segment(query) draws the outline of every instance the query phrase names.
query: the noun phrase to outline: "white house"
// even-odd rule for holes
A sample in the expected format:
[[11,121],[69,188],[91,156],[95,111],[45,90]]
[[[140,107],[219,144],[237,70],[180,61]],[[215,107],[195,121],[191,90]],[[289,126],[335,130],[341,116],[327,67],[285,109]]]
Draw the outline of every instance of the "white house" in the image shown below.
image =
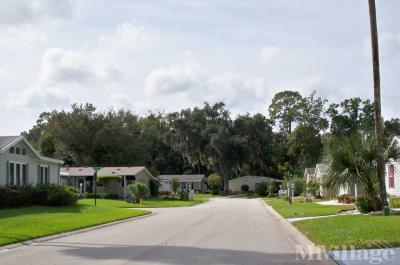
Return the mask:
[[18,186],[32,184],[30,185],[43,184],[58,184],[60,180],[60,168],[64,161],[43,156],[36,151],[28,141],[22,136],[0,136],[0,186]]
[[241,192],[241,189],[243,185],[248,185],[249,189],[249,191],[255,191],[256,187],[264,182],[274,181],[275,182],[282,182],[284,181],[268,177],[260,176],[244,176],[242,177],[241,177],[229,180],[229,188],[230,192],[236,193],[237,192]]
[[198,175],[184,174],[180,174],[182,175],[161,175],[158,177],[160,182],[159,191],[162,192],[171,192],[172,190],[172,179],[177,179],[179,184],[178,191],[180,191],[184,189],[185,188],[190,186],[190,188],[196,191],[202,192],[206,192],[207,191],[207,187],[205,183],[205,176],[200,174]]
[[[390,162],[386,164],[385,176],[386,188],[388,194],[392,196],[395,196],[400,197],[400,163],[398,162]],[[399,146],[400,144],[400,136],[395,136],[394,140]]]

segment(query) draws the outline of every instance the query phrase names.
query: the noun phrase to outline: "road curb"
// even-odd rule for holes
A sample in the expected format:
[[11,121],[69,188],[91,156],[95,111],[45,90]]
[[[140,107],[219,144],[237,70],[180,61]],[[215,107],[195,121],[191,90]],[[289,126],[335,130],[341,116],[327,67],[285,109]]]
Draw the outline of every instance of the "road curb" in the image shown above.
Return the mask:
[[57,239],[86,232],[103,228],[119,224],[136,220],[153,216],[157,214],[157,213],[150,212],[149,214],[146,214],[139,216],[129,218],[111,222],[97,225],[75,230],[47,236],[37,238],[20,242],[2,246],[0,246],[0,251],[5,251],[23,247],[31,245],[33,245],[55,239]]
[[289,242],[295,250],[299,246],[306,246],[308,251],[312,251],[313,255],[319,255],[326,256],[329,258],[318,261],[314,260],[305,260],[305,264],[309,264],[334,265],[338,264],[322,249],[317,246],[311,241],[302,233],[291,223],[283,217],[274,209],[269,205],[262,199],[258,200],[264,205],[266,210],[273,215],[273,216],[281,225]]

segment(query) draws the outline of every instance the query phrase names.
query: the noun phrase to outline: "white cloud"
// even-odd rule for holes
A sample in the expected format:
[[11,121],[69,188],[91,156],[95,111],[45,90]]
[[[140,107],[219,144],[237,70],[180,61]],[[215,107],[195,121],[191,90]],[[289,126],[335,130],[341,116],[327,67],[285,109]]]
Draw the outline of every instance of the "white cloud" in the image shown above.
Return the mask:
[[108,65],[92,55],[89,50],[85,49],[81,50],[65,50],[57,48],[59,49],[47,49],[42,60],[42,68],[41,81],[47,84],[52,85],[62,83],[74,82],[79,84],[86,85],[89,83],[93,83],[113,81],[117,81],[120,74],[117,66],[112,65]]
[[165,106],[165,102],[173,101],[175,108],[177,102],[184,103],[181,108],[196,105],[200,105],[207,101],[211,103],[222,101],[226,103],[228,107],[232,108],[234,113],[242,112],[261,111],[266,102],[265,98],[269,95],[266,90],[266,83],[264,77],[244,75],[239,73],[229,72],[224,72],[217,75],[208,73],[202,69],[200,65],[196,62],[190,62],[188,63],[174,65],[168,68],[161,68],[153,70],[146,78],[145,88],[147,97],[153,101],[160,105]]
[[266,65],[272,65],[278,59],[282,52],[280,48],[273,46],[266,46],[268,47],[264,47],[261,52],[261,57],[263,61]]
[[99,46],[102,49],[107,49],[124,48],[134,50],[141,50],[147,48],[154,42],[156,33],[149,28],[144,25],[137,23],[125,22],[117,26],[116,30],[112,34],[102,35],[99,40]]
[[59,0],[55,1],[51,0],[0,0],[0,24],[7,25],[17,25],[30,24],[44,22],[48,22],[52,20],[60,20],[68,18],[74,16],[76,13],[76,8],[75,1],[69,0]]
[[156,69],[150,72],[146,79],[145,84],[146,95],[154,96],[167,94],[174,93],[182,93],[186,92],[190,90],[199,89],[202,85],[203,80],[202,79],[198,63],[187,63],[185,64],[177,65],[167,68],[162,68]]

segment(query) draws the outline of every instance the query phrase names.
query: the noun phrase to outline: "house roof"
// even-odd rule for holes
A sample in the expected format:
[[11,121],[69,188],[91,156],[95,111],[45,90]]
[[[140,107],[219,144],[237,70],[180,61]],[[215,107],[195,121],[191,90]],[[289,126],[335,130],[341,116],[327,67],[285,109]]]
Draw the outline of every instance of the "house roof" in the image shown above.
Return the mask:
[[313,175],[315,172],[315,168],[306,168],[305,170],[305,174],[309,175]]
[[22,136],[0,136],[0,150],[2,150],[9,146],[10,145],[14,142],[20,137]]
[[[142,171],[144,170],[147,171],[150,176],[153,177],[149,171],[144,167],[140,166],[142,167],[102,167],[98,172],[98,176],[121,176],[136,175]],[[93,176],[94,174],[94,169],[91,167],[86,166],[82,167],[62,167],[60,171],[61,171],[62,175],[67,176]]]
[[17,143],[23,141],[34,154],[41,160],[54,163],[62,164],[65,162],[64,161],[47,157],[40,155],[36,149],[24,138],[25,137],[21,135],[19,136],[0,136],[0,152],[3,153],[5,152],[11,147]]
[[205,175],[199,175],[182,174],[180,175],[160,175],[159,178],[161,180],[171,180],[174,178],[178,179],[178,182],[202,182],[205,177]]

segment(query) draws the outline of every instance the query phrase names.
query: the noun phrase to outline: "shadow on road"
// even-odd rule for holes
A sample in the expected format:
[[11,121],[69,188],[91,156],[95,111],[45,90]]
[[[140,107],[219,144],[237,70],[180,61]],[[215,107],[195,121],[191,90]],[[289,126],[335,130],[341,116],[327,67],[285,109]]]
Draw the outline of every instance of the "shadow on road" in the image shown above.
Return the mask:
[[52,246],[60,247],[59,252],[66,256],[72,256],[93,261],[100,260],[117,260],[150,264],[172,264],[185,265],[189,264],[193,265],[216,264],[246,265],[255,264],[265,265],[266,264],[304,264],[301,260],[297,260],[296,254],[286,253],[266,253],[251,251],[247,251],[220,249],[214,249],[178,246],[153,246],[119,245],[87,244],[56,243],[52,244],[42,243],[41,246]]

